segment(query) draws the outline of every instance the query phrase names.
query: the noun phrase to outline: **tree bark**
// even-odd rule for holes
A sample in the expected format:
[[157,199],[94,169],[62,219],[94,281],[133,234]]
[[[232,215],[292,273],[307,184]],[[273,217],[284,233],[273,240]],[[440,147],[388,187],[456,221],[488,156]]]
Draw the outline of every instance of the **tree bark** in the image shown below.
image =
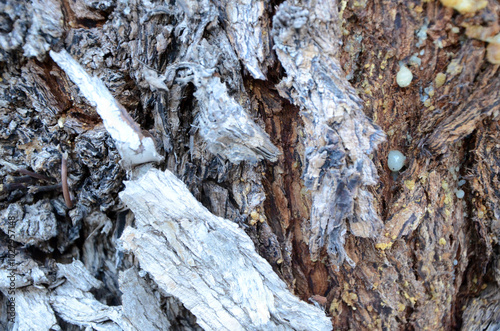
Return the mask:
[[[32,0],[28,2],[4,1],[0,6],[0,117],[0,170],[3,180],[0,189],[2,263],[0,267],[1,328],[9,330],[201,330],[433,329],[494,330],[500,326],[500,272],[498,239],[500,234],[499,66],[500,6],[496,0],[469,2],[426,1],[288,0],[210,0],[142,1]],[[400,150],[407,158],[402,170],[391,173],[386,162],[390,150]],[[402,88],[397,75],[403,66],[412,72],[411,84]]]

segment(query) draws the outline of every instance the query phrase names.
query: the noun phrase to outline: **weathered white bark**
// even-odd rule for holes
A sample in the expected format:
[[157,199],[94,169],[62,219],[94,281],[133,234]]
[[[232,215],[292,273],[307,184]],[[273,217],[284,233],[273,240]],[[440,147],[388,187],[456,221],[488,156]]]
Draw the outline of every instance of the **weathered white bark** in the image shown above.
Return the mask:
[[[10,204],[8,208],[3,211],[2,219],[9,219],[9,218],[18,220],[10,230],[15,232],[13,239],[14,241],[29,245],[42,245],[43,243],[57,235],[57,222],[55,216],[50,210],[50,202],[47,200],[39,200],[36,204],[23,206],[16,203]],[[0,223],[0,227],[5,233],[9,233],[10,224],[7,222]],[[51,250],[51,249],[48,245],[46,249]]]
[[159,295],[155,295],[150,287],[146,282],[139,274],[134,267],[120,273],[119,280],[120,288],[123,293],[122,298],[124,313],[137,330],[166,330],[170,328],[170,323],[161,308],[161,299]]
[[84,327],[90,327],[96,330],[167,330],[170,325],[160,306],[160,299],[153,292],[133,267],[122,273],[119,278],[120,288],[123,293],[121,306],[108,306],[95,299],[89,290],[100,288],[102,284],[89,273],[80,261],[75,261],[69,265],[58,264],[58,279],[67,280],[61,285],[57,286],[50,295],[50,303],[54,310],[67,322]]
[[19,314],[16,315],[14,330],[22,331],[39,330],[60,330],[53,310],[50,304],[49,299],[48,290],[43,287],[38,288],[34,287],[27,287],[29,288],[20,289],[16,294],[16,303]]
[[267,66],[269,65],[268,59],[271,55],[269,19],[266,14],[266,8],[269,4],[269,1],[259,0],[241,0],[237,1],[225,0],[220,2],[221,11],[225,13],[226,17],[227,31],[232,45],[245,67],[255,79],[266,79]]
[[83,327],[91,327],[97,330],[137,330],[131,326],[129,321],[122,316],[121,307],[111,307],[101,303],[93,297],[93,295],[78,288],[75,284],[69,283],[65,283],[54,290],[50,297],[51,305],[60,317],[69,323]]
[[122,162],[124,167],[128,168],[134,165],[148,162],[159,161],[163,159],[157,152],[152,138],[144,136],[138,126],[128,114],[124,107],[118,103],[100,79],[88,75],[82,67],[64,50],[58,52],[50,51],[50,55],[55,62],[62,68],[69,77],[79,88],[82,93],[96,108],[107,130],[113,138],[116,146],[122,158]]
[[326,245],[330,256],[338,265],[346,259],[350,264],[355,264],[346,254],[344,248],[344,238],[347,231],[346,219],[350,219],[350,231],[357,236],[368,237],[375,237],[383,225],[374,206],[372,195],[365,186],[377,184],[377,172],[369,155],[384,138],[384,133],[363,114],[361,101],[345,76],[336,57],[341,42],[339,32],[338,11],[336,2],[317,0],[289,1],[282,3],[273,19],[273,33],[277,55],[288,76],[279,84],[278,89],[281,95],[300,107],[304,122],[306,155],[305,183],[312,193],[312,203],[309,238],[309,246],[312,257],[317,259],[322,248]]
[[[51,47],[50,41],[58,40],[63,34],[63,14],[59,2],[55,0],[34,0],[30,1],[8,2],[3,1],[0,4],[0,11],[6,18],[5,23],[9,19],[16,23],[8,33],[0,32],[0,48],[5,51],[13,51],[22,47],[24,56],[29,57],[35,57],[42,59]],[[0,61],[5,61],[9,59],[3,52],[0,56]]]
[[[430,328],[441,323],[446,329],[461,324],[465,330],[498,328],[500,298],[498,289],[499,187],[498,115],[500,83],[497,66],[487,63],[492,47],[470,39],[474,33],[497,35],[499,1],[487,1],[487,7],[474,15],[463,15],[443,7],[440,1],[425,1],[414,6],[410,2],[301,0],[274,1],[266,0],[4,0],[0,2],[0,173],[1,245],[6,252],[0,266],[0,329],[38,330],[59,327],[116,330],[197,328],[196,319],[176,298],[185,303],[206,328],[236,325],[248,329],[325,327],[324,316],[314,311],[299,322],[282,320],[295,309],[311,311],[279,286],[268,265],[263,268],[242,232],[209,214],[174,217],[171,211],[194,201],[184,189],[165,211],[162,199],[152,203],[139,199],[137,210],[160,212],[168,219],[152,218],[126,230],[123,243],[132,254],[117,250],[123,227],[134,223],[132,212],[123,209],[118,196],[125,173],[118,163],[118,147],[129,175],[139,178],[149,169],[132,165],[158,159],[156,152],[168,159],[158,167],[170,169],[211,212],[240,225],[280,276],[304,298],[310,295],[329,310],[335,328]],[[391,136],[387,147],[404,149],[410,163],[397,181],[384,173],[378,186],[372,160],[380,171],[386,170],[384,150],[370,155],[381,139],[381,131],[363,114],[362,103],[344,77],[341,66],[364,100],[366,109]],[[68,212],[58,191],[60,152],[68,152],[68,180],[75,195],[74,208]],[[402,90],[396,83],[398,60],[407,63],[415,76],[412,84]],[[120,103],[160,142],[156,151],[123,110]],[[6,300],[17,299],[17,320],[13,326],[6,320]],[[344,235],[375,236],[381,227],[376,207],[385,214],[384,229],[374,242]],[[464,202],[454,195],[457,179],[466,179]],[[100,111],[116,145],[102,127],[92,105]],[[49,57],[48,50],[65,49],[77,63],[62,52],[52,54],[59,67]],[[358,266],[331,267],[351,257]],[[27,170],[44,176],[26,178],[21,171]],[[211,252],[225,262],[210,264]],[[220,276],[220,265],[226,263],[227,272]],[[299,171],[309,191],[302,187]],[[264,161],[279,159],[278,165]]]
[[212,153],[220,156],[236,164],[244,161],[255,162],[264,159],[276,162],[279,151],[271,142],[266,132],[252,120],[247,111],[229,95],[226,86],[219,77],[214,76],[214,71],[192,63],[182,63],[167,70],[166,77],[173,76],[167,71],[174,71],[180,68],[187,68],[191,71],[186,76],[178,80],[191,81],[197,89],[194,95],[199,103],[200,111],[196,119],[195,126],[206,143],[208,150]]
[[[268,262],[258,255],[250,238],[232,222],[213,215],[201,205],[172,173],[152,169],[143,174],[151,166],[136,169],[132,174],[140,179],[129,182],[121,196],[137,216],[137,228],[128,227],[122,235],[123,246],[137,257],[143,270],[150,274],[164,295],[174,296],[197,317],[197,323],[205,329],[228,330],[265,329],[330,330],[331,324],[323,311],[301,301],[290,293],[285,284],[274,272]],[[96,300],[90,291],[103,286],[88,271],[79,260],[67,265],[58,264],[57,279],[64,283],[53,283],[54,290],[50,293],[29,288],[23,289],[25,305],[30,305],[34,298],[38,301],[37,311],[49,316],[45,319],[51,326],[37,326],[28,318],[15,322],[25,329],[57,327],[54,312],[71,324],[102,330],[139,330],[143,328],[162,330],[170,326],[159,301],[147,283],[133,269],[122,273],[119,279],[123,306],[110,307]],[[227,88],[213,72],[198,65],[190,65],[192,76],[187,77],[197,88],[195,95],[201,105],[198,120],[200,133],[213,153],[221,155],[236,163],[246,160],[256,161],[264,157],[274,160],[279,152],[261,128],[252,121],[248,114],[227,92]],[[127,168],[142,163],[161,160],[151,138],[143,136],[139,128],[100,80],[92,77],[65,51],[58,52],[50,51],[51,56],[79,88],[82,93],[96,108],[122,157],[122,165]]]
[[302,302],[289,292],[285,284],[274,272],[268,262],[258,255],[251,240],[236,224],[212,214],[195,199],[184,184],[168,171],[162,172],[156,169],[151,169],[142,177],[133,181],[126,182],[126,189],[119,195],[136,216],[136,228],[128,227],[122,235],[123,247],[136,256],[142,269],[148,272],[164,293],[178,298],[197,318],[199,325],[208,330],[274,330],[278,329],[315,330],[331,330],[331,322],[320,309]]

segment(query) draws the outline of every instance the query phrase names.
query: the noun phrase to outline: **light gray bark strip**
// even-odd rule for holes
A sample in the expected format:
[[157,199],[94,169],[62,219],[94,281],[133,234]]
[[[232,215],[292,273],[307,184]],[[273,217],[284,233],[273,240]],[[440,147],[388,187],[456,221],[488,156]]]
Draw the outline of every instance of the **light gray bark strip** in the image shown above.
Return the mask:
[[44,330],[60,330],[53,310],[49,302],[48,292],[45,288],[27,287],[29,288],[18,289],[15,296],[16,300],[16,310],[19,314],[16,314],[16,322],[13,328],[15,330],[21,331]]
[[265,11],[268,1],[258,0],[242,0],[234,1],[231,0],[227,1],[221,1],[220,5],[221,9],[225,14],[227,27],[226,28],[229,38],[233,47],[246,68],[255,79],[266,79],[265,74],[267,71],[265,60],[270,56],[269,28],[266,23],[270,20],[265,15]]
[[96,300],[90,290],[100,288],[103,284],[89,273],[81,261],[76,260],[69,264],[57,264],[58,267],[57,278],[63,282],[54,288],[48,295],[52,307],[59,317],[72,324],[88,328],[90,327],[96,330],[121,330],[134,331],[138,330],[131,323],[127,315],[123,313],[123,306],[108,306]]
[[185,185],[169,171],[163,172],[152,168],[142,177],[133,181],[126,182],[126,188],[119,196],[132,210],[136,217],[136,228],[128,227],[122,235],[123,247],[134,254],[140,262],[140,267],[149,273],[162,291],[179,299],[197,318],[199,325],[208,330],[330,330],[332,326],[330,321],[320,309],[301,301],[290,293],[285,284],[274,272],[268,262],[258,255],[251,240],[236,224],[212,214],[193,197]]
[[197,89],[194,95],[200,104],[200,112],[197,119],[200,134],[207,143],[208,149],[213,153],[225,157],[235,164],[244,161],[255,162],[264,158],[275,162],[280,151],[273,145],[265,131],[253,121],[246,110],[228,94],[225,84],[221,82],[220,78],[213,75],[213,70],[209,70],[199,66],[192,65],[193,75],[192,80]]
[[78,87],[87,100],[94,106],[102,119],[106,129],[114,139],[117,148],[122,158],[123,165],[128,168],[133,165],[149,162],[160,161],[162,158],[156,151],[153,139],[149,137],[145,137],[138,126],[128,114],[124,107],[118,103],[100,79],[88,75],[82,67],[64,50],[57,52],[50,50],[50,56]]
[[347,229],[346,219],[350,220],[350,232],[358,236],[367,237],[375,237],[383,225],[374,206],[372,194],[368,191],[367,186],[375,184],[378,178],[375,167],[369,155],[384,138],[383,132],[366,117],[362,110],[362,103],[347,80],[336,57],[340,43],[337,5],[336,1],[317,0],[287,1],[280,5],[273,21],[273,34],[277,56],[288,76],[277,86],[280,94],[301,108],[305,131],[306,165],[304,172],[305,185],[312,191],[312,202],[309,237],[309,246],[313,259],[319,258],[320,250],[326,245],[332,261],[339,264],[346,259],[351,265],[355,264],[346,254],[344,247],[344,240]]
[[166,316],[162,311],[161,306],[161,301],[160,297],[155,295],[145,280],[141,278],[135,268],[132,268],[120,273],[119,279],[120,285],[120,289],[123,293],[122,297],[123,309],[123,313],[134,326],[139,330],[168,330],[171,326]]

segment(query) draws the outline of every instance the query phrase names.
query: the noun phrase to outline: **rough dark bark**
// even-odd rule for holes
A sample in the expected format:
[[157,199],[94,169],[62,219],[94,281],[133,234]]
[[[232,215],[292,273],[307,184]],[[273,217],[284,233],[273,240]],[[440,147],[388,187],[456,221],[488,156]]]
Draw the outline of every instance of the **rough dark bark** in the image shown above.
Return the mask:
[[[500,42],[499,1],[460,2],[448,8],[438,1],[297,0],[199,1],[33,0],[29,2],[5,1],[0,5],[0,160],[1,258],[0,273],[1,329],[62,330],[215,329],[319,329],[331,326],[319,307],[323,309],[335,329],[433,329],[496,330],[500,325],[500,266],[499,262],[500,208],[500,151],[499,144],[500,77],[494,51]],[[397,174],[387,169],[387,154],[395,148],[407,156],[406,166]],[[67,154],[67,177],[73,206],[63,199],[61,159]],[[414,76],[410,86],[401,88],[395,78],[401,66],[407,66]],[[16,298],[15,322],[9,322],[8,299]],[[71,73],[74,68],[97,78],[85,81]]]

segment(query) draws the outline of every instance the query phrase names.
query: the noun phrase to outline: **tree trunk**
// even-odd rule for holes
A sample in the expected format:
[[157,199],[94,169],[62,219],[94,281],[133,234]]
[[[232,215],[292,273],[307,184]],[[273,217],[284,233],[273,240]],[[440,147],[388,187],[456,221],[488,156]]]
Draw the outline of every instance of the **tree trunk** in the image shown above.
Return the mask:
[[[128,330],[205,329],[209,330],[434,329],[494,330],[500,327],[500,271],[498,238],[500,234],[500,146],[499,4],[496,0],[440,2],[290,0],[286,1],[254,0],[101,1],[34,0],[24,2],[7,1],[0,4],[1,129],[0,190],[2,264],[0,268],[1,328],[11,330]],[[401,170],[392,173],[386,161],[390,150],[400,150],[407,158]]]

